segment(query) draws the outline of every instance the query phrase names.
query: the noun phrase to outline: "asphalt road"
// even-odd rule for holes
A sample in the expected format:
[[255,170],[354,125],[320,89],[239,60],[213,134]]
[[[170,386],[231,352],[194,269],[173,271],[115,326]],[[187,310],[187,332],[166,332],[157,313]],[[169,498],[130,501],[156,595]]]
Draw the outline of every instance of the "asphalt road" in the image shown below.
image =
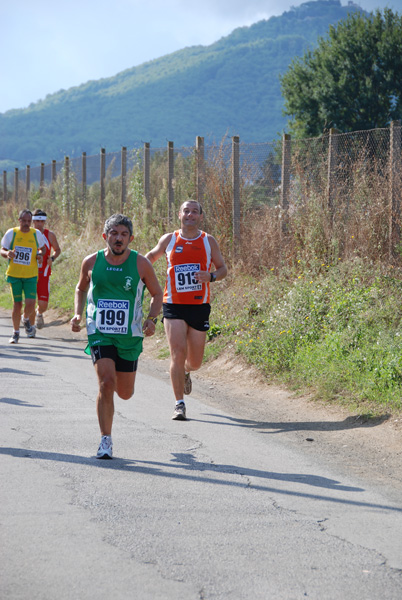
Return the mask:
[[0,597],[4,600],[89,600],[102,598],[152,600],[297,600],[306,598],[318,600],[400,600],[402,596],[402,490],[380,489],[341,469],[337,470],[323,457],[286,443],[286,438],[269,435],[269,428],[246,426],[233,415],[209,405],[205,385],[194,377],[194,390],[187,402],[188,422],[171,421],[174,406],[168,375],[147,359],[140,362],[135,394],[129,402],[117,399],[113,435],[115,459],[101,462],[94,457],[100,439],[95,410],[97,383],[91,361],[83,352],[84,341],[71,341],[45,327],[34,340],[21,336],[19,345],[8,345],[12,322],[4,310],[0,314]]

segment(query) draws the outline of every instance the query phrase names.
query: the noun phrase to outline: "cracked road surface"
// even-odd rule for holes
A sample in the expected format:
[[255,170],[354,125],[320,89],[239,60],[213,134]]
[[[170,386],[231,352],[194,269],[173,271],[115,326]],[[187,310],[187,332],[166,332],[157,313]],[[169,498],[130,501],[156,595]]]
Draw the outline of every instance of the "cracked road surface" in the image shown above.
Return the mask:
[[116,400],[113,434],[115,459],[102,462],[94,458],[99,441],[95,404],[97,384],[91,361],[83,352],[83,339],[74,342],[57,320],[38,332],[36,340],[22,336],[18,345],[8,345],[12,325],[8,312],[0,311],[0,438],[0,558],[1,562],[0,597],[9,600],[83,600],[99,598],[154,600],[268,600],[295,600],[306,598],[321,600],[400,600],[402,593],[402,490],[398,483],[386,485],[367,481],[364,474],[327,454],[302,427],[292,439],[280,433],[286,423],[246,419],[211,401],[211,382],[194,375],[192,395],[187,400],[188,422],[172,421],[173,401],[166,365],[146,357],[140,361],[135,394],[129,401]]

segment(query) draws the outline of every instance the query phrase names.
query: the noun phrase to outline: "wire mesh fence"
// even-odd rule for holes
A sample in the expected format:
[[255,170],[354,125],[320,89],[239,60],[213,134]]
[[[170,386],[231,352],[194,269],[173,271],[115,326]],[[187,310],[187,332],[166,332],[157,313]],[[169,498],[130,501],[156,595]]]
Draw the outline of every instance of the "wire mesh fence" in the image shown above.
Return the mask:
[[317,138],[292,140],[287,134],[280,140],[256,144],[244,143],[239,138],[223,139],[220,144],[204,146],[203,138],[197,138],[195,147],[176,147],[169,141],[166,147],[152,148],[149,143],[141,147],[109,153],[102,149],[100,155],[79,157],[19,170],[12,173],[3,172],[3,185],[0,191],[0,202],[14,201],[19,207],[32,206],[45,198],[58,202],[61,210],[70,220],[85,219],[90,214],[98,214],[100,220],[112,212],[125,211],[138,217],[144,212],[166,228],[174,219],[182,202],[190,198],[199,200],[204,206],[206,225],[233,256],[241,241],[252,239],[247,248],[250,255],[261,262],[261,249],[270,257],[268,262],[276,264],[304,251],[324,251],[329,259],[360,249],[383,258],[398,255],[400,244],[401,147],[401,123],[395,121],[389,128],[343,133],[334,130]]

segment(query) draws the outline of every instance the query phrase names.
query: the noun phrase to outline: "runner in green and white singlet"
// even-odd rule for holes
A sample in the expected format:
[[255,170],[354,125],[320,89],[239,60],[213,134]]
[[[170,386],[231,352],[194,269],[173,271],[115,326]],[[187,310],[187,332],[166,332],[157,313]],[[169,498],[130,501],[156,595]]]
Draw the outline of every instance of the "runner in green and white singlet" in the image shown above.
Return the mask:
[[[75,313],[71,321],[72,331],[79,332],[84,307],[87,301],[87,320],[88,345],[85,351],[90,354],[98,377],[99,389],[97,399],[97,413],[102,438],[96,456],[101,459],[111,459],[113,455],[111,434],[114,414],[114,392],[122,399],[128,399],[133,395],[138,358],[142,350],[143,337],[154,335],[157,318],[162,306],[162,291],[151,263],[146,257],[128,248],[133,238],[133,227],[130,219],[120,214],[114,214],[105,223],[103,235],[107,247],[86,257],[82,262],[80,276],[76,289],[74,305]],[[145,288],[149,291],[151,298],[148,316],[142,325],[142,306]]]
[[142,330],[142,305],[144,293],[144,285],[139,276],[137,265],[138,252],[130,249],[128,257],[124,263],[115,266],[108,263],[106,259],[104,250],[99,250],[97,254],[87,298],[87,321],[88,345],[86,351],[90,355],[90,346],[97,346],[114,345],[118,350],[118,355],[127,360],[136,360],[142,351],[142,345],[144,334]]

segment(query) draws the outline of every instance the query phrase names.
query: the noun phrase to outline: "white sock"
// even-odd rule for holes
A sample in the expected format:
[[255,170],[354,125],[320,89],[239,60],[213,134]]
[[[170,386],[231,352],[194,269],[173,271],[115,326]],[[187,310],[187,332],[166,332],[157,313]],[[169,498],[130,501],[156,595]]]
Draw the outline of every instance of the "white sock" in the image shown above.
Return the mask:
[[182,400],[176,400],[176,407],[178,404],[182,404],[180,403],[184,404],[184,399],[180,399]]

